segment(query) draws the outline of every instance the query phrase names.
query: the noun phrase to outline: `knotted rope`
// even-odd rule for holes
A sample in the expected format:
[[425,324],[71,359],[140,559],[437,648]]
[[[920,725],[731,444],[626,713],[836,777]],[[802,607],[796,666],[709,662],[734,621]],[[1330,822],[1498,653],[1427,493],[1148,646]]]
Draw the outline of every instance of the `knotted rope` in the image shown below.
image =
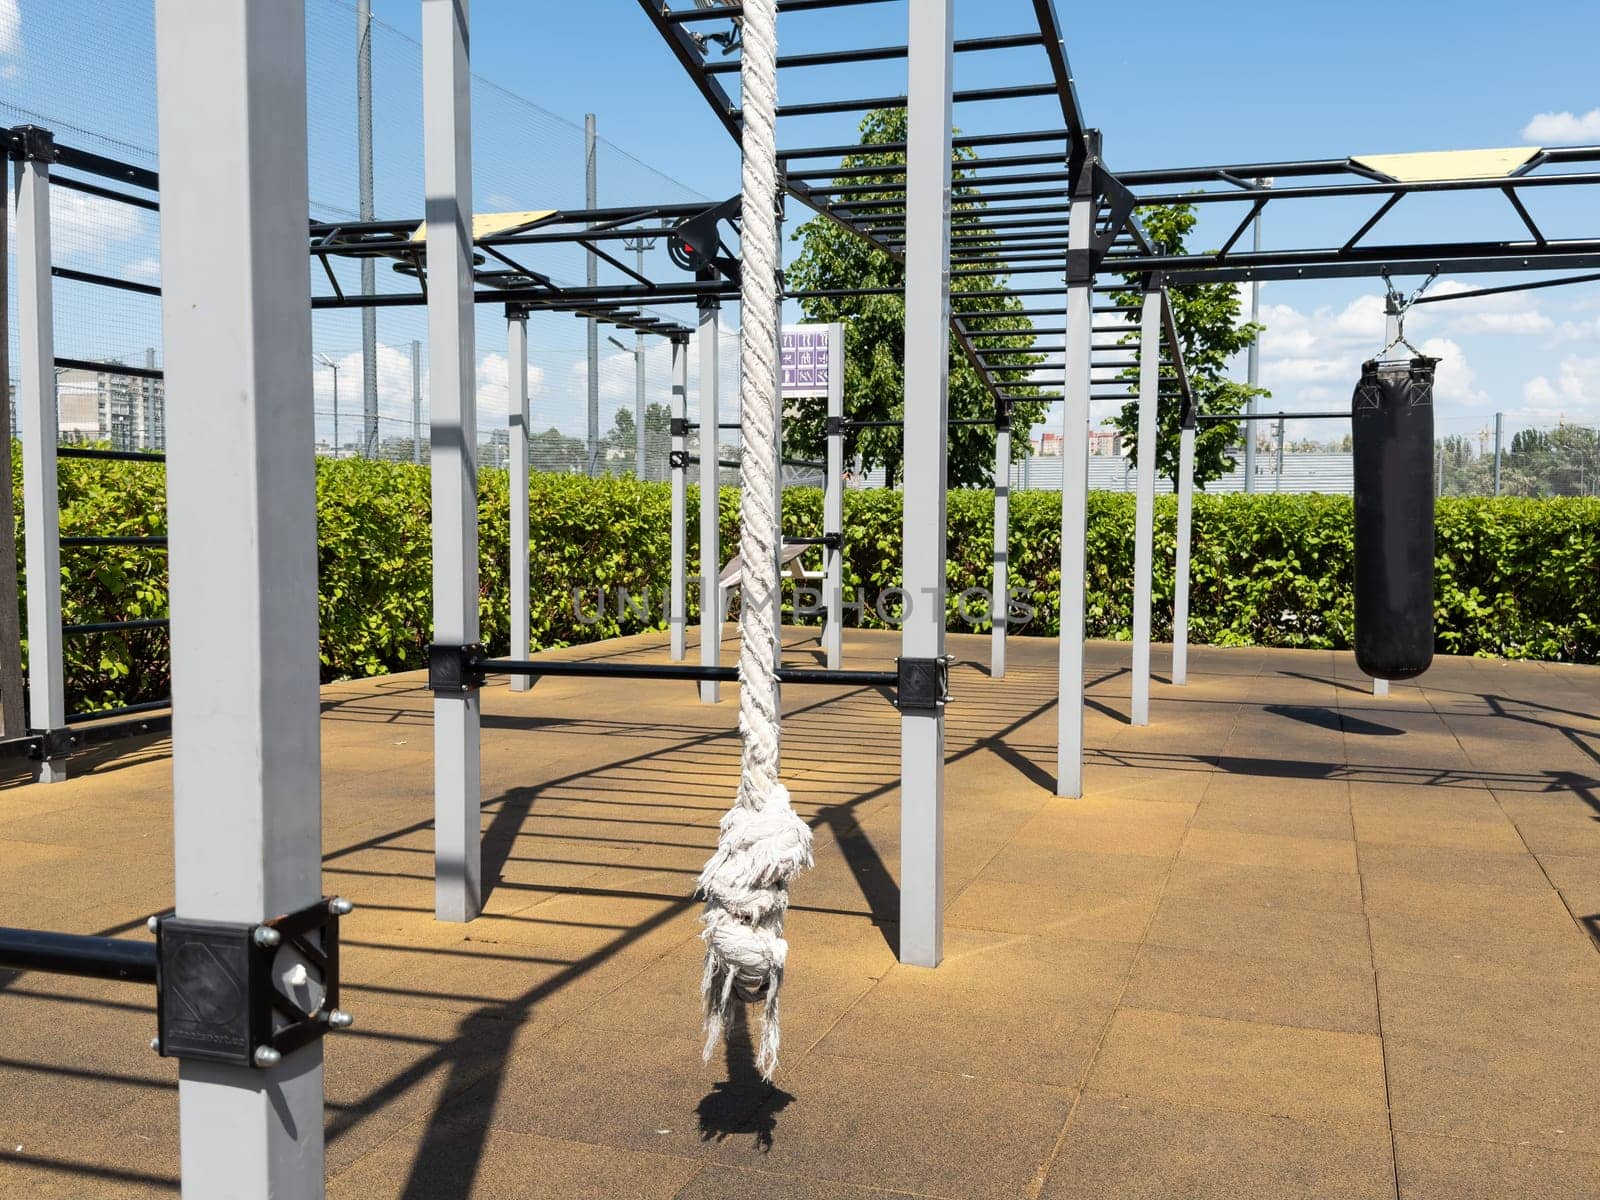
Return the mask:
[[707,1060],[721,1038],[733,1000],[765,1000],[756,1067],[770,1080],[779,1049],[779,998],[787,947],[781,932],[791,878],[812,865],[811,830],[792,810],[788,793],[778,779],[779,745],[776,668],[778,637],[775,603],[778,518],[775,505],[778,405],[778,236],[776,214],[776,0],[749,0],[744,4],[741,67],[742,141],[740,387],[742,448],[740,472],[740,555],[742,560],[739,661],[742,774],[735,805],[721,820],[718,847],[699,878],[706,950],[702,990]]

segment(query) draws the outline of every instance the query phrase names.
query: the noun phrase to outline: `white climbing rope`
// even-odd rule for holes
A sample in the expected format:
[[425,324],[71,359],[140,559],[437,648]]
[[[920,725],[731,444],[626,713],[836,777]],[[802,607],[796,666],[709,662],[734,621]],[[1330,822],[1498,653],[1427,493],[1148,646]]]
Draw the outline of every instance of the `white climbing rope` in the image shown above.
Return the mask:
[[779,717],[777,706],[776,544],[778,533],[775,492],[778,406],[778,253],[775,127],[776,99],[776,0],[748,0],[743,6],[741,69],[742,142],[740,387],[742,448],[740,472],[740,553],[743,563],[739,656],[742,774],[735,804],[721,821],[718,847],[699,877],[706,951],[702,990],[707,1060],[722,1036],[733,1000],[765,1001],[756,1065],[764,1078],[771,1079],[779,1049],[779,998],[787,947],[781,933],[790,880],[812,864],[811,830],[792,810],[788,793],[778,779]]

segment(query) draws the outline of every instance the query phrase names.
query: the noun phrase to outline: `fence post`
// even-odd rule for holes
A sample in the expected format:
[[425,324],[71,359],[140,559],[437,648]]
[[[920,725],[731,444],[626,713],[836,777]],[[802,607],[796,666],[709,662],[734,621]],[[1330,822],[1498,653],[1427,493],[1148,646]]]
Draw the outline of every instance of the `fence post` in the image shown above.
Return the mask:
[[[65,728],[65,696],[63,667],[57,459],[58,416],[53,317],[53,293],[49,163],[54,143],[48,131],[28,128],[24,152],[15,169],[19,357],[27,597],[29,723],[32,729],[46,733]],[[66,779],[65,757],[41,759],[35,776],[40,783]]]
[[[162,305],[169,428],[167,470],[172,624],[174,865],[178,918],[251,923],[314,904],[322,894],[317,569],[313,443],[311,315],[304,260],[308,203],[304,5],[240,0],[157,0],[156,13],[161,189]],[[260,1200],[323,1195],[323,1049],[316,1039],[259,1069],[180,1058],[178,1094],[184,1196]]]
[[[519,312],[508,316],[508,385],[510,520],[510,656],[522,661],[530,656],[530,582],[529,411],[527,381],[527,314]],[[528,691],[534,682],[530,676],[513,676],[510,681],[510,691]]]
[[[459,645],[476,643],[479,637],[474,304],[471,177],[470,66],[468,52],[468,0],[422,0],[424,177],[428,240],[428,333],[429,339],[434,643]],[[436,915],[441,921],[470,922],[481,910],[480,693],[471,691],[435,694],[435,859]]]
[[[906,174],[904,423],[902,659],[941,660],[945,654],[946,496],[948,434],[949,294],[953,0],[926,0],[909,5]],[[901,707],[901,871],[899,959],[904,964],[937,967],[943,956],[944,860],[944,764],[945,714],[941,703],[922,708]]]

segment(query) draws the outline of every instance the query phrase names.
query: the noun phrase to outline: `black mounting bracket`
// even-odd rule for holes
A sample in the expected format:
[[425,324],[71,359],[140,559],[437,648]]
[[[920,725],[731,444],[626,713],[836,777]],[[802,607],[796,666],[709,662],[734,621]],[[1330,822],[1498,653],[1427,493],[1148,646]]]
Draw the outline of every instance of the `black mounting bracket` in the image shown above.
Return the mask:
[[58,157],[52,130],[32,125],[21,125],[6,131],[7,157],[13,161],[39,161],[50,163],[57,161]]
[[459,695],[480,689],[484,684],[487,676],[481,665],[485,657],[482,644],[451,645],[434,643],[429,645],[428,688],[436,694]]
[[824,420],[824,434],[829,437],[844,434],[844,418],[840,416],[827,416]]
[[740,282],[740,265],[738,257],[732,254],[722,238],[720,226],[725,221],[732,227],[737,221],[740,213],[741,197],[735,196],[700,213],[685,219],[673,228],[668,238],[668,249],[671,260],[682,269],[700,272],[714,271],[736,285]]
[[675,416],[669,418],[669,436],[674,437],[683,437],[687,435],[688,429],[688,422],[686,417],[679,417]]
[[49,761],[67,756],[74,749],[74,736],[71,728],[62,728],[43,730],[29,730],[29,758],[38,761]]
[[896,704],[902,711],[923,712],[936,712],[945,707],[949,699],[948,679],[949,657],[921,658],[901,657],[897,660],[898,678]]
[[162,1056],[202,1060],[261,1069],[275,1065],[284,1055],[352,1022],[339,1008],[339,917],[351,908],[347,902],[326,897],[310,906],[260,923],[228,923],[167,917],[152,919],[157,939],[157,1050]]
[[689,453],[685,450],[671,450],[669,454],[669,468],[676,470],[682,470],[687,469],[689,462]]

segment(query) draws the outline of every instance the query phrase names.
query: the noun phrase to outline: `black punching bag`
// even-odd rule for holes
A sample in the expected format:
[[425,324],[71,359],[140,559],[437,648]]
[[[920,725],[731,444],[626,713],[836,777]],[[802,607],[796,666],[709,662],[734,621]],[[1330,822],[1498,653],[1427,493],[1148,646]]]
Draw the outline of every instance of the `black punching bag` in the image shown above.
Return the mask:
[[1432,392],[1436,359],[1420,356],[1409,360],[1365,362],[1353,399],[1355,654],[1359,669],[1376,679],[1401,680],[1419,676],[1431,663],[1434,640],[1433,624],[1435,543],[1434,454]]

